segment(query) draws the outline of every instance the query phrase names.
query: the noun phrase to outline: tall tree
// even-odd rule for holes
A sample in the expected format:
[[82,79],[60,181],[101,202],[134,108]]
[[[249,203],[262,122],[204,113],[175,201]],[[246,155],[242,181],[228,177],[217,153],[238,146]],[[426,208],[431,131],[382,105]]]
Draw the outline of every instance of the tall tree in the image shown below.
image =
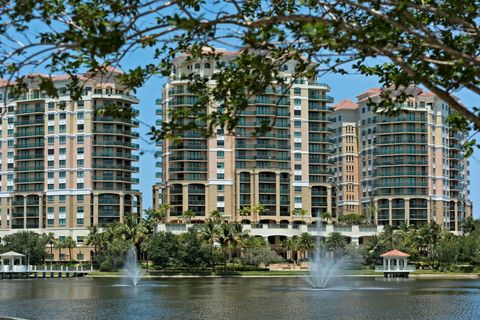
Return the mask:
[[[17,92],[21,92],[27,79],[22,77],[26,70],[42,67],[52,72],[64,72],[72,76],[71,95],[78,98],[82,82],[76,74],[85,69],[91,74],[105,74],[107,66],[121,66],[133,52],[153,53],[152,60],[138,59],[131,70],[120,78],[129,87],[139,87],[149,78],[157,74],[170,75],[173,67],[172,60],[180,53],[188,53],[190,58],[206,58],[215,62],[222,51],[202,50],[207,46],[220,45],[240,52],[234,63],[213,76],[219,87],[210,89],[202,77],[184,76],[199,85],[191,87],[198,93],[199,103],[189,109],[179,108],[177,115],[162,125],[161,132],[153,128],[152,134],[172,134],[179,128],[191,127],[187,115],[195,115],[213,100],[222,101],[224,108],[207,116],[210,133],[217,125],[230,130],[236,126],[238,113],[244,109],[251,94],[261,93],[274,81],[284,83],[282,72],[286,61],[295,61],[294,77],[312,77],[315,73],[336,72],[341,74],[351,72],[377,76],[383,85],[400,89],[401,94],[392,99],[387,93],[381,107],[393,113],[409,94],[404,88],[412,84],[421,84],[451,106],[460,116],[453,120],[459,129],[468,131],[469,121],[480,129],[479,110],[473,110],[462,105],[453,95],[461,89],[480,95],[480,60],[477,55],[480,42],[478,23],[478,2],[468,0],[384,0],[254,1],[216,0],[212,2],[198,0],[138,1],[66,0],[53,4],[49,1],[32,1],[26,2],[4,1],[0,7],[0,39],[3,45],[0,51],[0,76],[15,81]],[[48,76],[42,77],[40,88],[52,95],[59,95]],[[260,131],[268,130],[268,124],[261,124]]]
[[201,225],[200,230],[200,235],[202,239],[208,243],[210,251],[210,265],[212,269],[213,272],[215,272],[215,265],[214,248],[214,244],[216,240],[219,233],[218,225],[217,225],[216,221],[209,218],[205,219],[205,223]]
[[63,248],[67,248],[69,251],[69,259],[71,263],[73,259],[72,254],[72,249],[76,247],[77,244],[76,243],[72,238],[73,237],[66,237],[63,241]]

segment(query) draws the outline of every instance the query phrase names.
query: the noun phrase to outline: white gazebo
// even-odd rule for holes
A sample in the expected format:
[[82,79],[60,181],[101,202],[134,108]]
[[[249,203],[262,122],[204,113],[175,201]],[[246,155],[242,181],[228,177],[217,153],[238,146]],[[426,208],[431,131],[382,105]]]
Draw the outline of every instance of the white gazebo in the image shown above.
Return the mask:
[[383,272],[385,277],[408,277],[409,272],[415,272],[415,267],[408,264],[408,258],[410,255],[404,252],[395,249],[385,253],[380,256],[383,258],[383,266],[377,266],[375,269],[376,272]]
[[25,272],[27,271],[27,267],[23,263],[23,262],[25,255],[15,252],[11,251],[1,254],[0,253],[1,268],[1,272]]

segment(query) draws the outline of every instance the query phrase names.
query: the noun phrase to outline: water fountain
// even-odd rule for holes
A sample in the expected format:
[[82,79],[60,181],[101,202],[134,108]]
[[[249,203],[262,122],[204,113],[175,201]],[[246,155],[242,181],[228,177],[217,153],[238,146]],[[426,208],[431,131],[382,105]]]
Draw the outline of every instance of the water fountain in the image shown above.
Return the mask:
[[320,239],[320,234],[322,225],[320,220],[318,220],[316,225],[317,227],[316,247],[312,258],[309,262],[309,274],[305,276],[305,280],[310,284],[312,288],[318,289],[325,288],[330,280],[334,274],[340,270],[344,260],[343,258],[336,258],[329,256],[329,253],[324,249],[322,247]]
[[140,266],[138,262],[137,251],[134,245],[127,252],[125,259],[124,265],[123,272],[127,278],[129,278],[133,286],[137,286],[139,281],[142,277],[143,273]]

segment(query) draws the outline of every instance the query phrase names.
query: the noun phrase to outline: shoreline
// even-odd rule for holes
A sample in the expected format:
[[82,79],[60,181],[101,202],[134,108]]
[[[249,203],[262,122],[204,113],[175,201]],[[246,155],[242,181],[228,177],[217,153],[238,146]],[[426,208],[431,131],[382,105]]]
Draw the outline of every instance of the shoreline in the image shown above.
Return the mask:
[[[246,273],[232,274],[173,274],[147,274],[142,277],[144,279],[183,279],[216,278],[301,278],[308,274],[295,274],[292,273],[288,274],[274,273],[268,274],[268,272],[264,274],[250,274]],[[480,274],[474,273],[421,273],[417,274],[413,273],[408,277],[412,279],[439,280],[457,280],[480,279]],[[124,278],[125,276],[120,273],[111,273],[95,272],[84,277],[87,278]],[[332,277],[361,278],[383,278],[383,274],[380,273],[376,274],[370,273],[372,274],[351,274],[335,275]]]

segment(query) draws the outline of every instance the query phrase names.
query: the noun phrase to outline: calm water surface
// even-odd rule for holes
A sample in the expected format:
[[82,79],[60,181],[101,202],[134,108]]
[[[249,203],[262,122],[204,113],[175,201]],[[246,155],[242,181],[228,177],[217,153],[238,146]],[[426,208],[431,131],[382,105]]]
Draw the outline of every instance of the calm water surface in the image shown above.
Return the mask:
[[310,290],[302,278],[269,278],[187,279],[143,280],[138,287],[122,286],[122,279],[70,278],[71,279],[0,280],[0,315],[30,319],[218,319],[367,319],[438,319],[480,319],[480,280],[431,280],[364,278],[348,278],[334,284],[330,290]]

